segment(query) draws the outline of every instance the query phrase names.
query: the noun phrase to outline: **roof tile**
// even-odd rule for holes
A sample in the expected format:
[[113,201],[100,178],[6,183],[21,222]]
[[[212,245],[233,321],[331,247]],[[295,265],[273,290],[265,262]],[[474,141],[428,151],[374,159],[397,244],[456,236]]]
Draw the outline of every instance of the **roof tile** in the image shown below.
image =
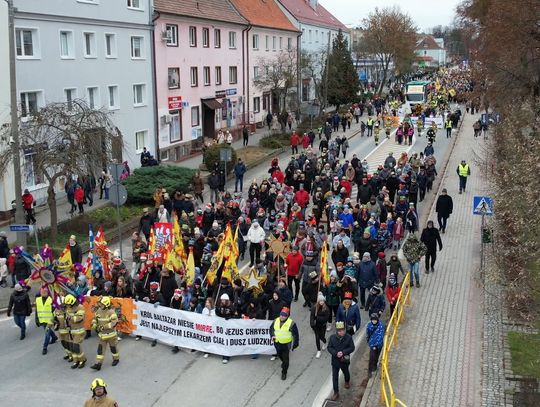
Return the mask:
[[299,31],[292,23],[276,3],[276,0],[230,0],[242,16],[246,18],[252,25],[291,31]]
[[155,0],[154,3],[155,8],[158,12],[176,15],[226,22],[246,25],[248,23],[230,3],[228,0],[202,0],[198,1],[194,0]]
[[348,31],[347,27],[342,23],[320,4],[316,5],[315,10],[311,7],[308,0],[279,0],[282,5],[297,19],[301,22],[308,24],[319,25],[330,28],[339,29],[349,32]]

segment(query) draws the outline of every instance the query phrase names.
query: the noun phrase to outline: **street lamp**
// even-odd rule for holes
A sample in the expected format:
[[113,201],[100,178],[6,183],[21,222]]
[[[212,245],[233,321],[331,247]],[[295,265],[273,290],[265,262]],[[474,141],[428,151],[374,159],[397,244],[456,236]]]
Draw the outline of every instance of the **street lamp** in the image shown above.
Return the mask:
[[[24,223],[24,218],[22,202],[21,172],[20,149],[19,129],[17,105],[17,99],[16,76],[15,65],[16,57],[14,31],[15,31],[14,22],[14,11],[13,0],[3,0],[7,2],[8,8],[9,52],[10,78],[10,93],[11,115],[11,139],[10,139],[12,151],[14,168],[15,188],[15,197],[16,206],[15,219],[18,224]],[[26,232],[17,232],[17,240],[21,245],[26,246]]]

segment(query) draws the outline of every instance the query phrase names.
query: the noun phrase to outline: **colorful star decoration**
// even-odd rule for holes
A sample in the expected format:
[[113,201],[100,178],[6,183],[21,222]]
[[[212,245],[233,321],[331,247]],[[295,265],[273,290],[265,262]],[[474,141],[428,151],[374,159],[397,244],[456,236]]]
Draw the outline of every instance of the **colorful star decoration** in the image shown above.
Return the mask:
[[257,276],[255,267],[252,267],[247,274],[244,274],[240,276],[244,283],[244,285],[248,290],[253,289],[255,293],[259,293],[263,292],[263,286],[266,280],[266,276]]

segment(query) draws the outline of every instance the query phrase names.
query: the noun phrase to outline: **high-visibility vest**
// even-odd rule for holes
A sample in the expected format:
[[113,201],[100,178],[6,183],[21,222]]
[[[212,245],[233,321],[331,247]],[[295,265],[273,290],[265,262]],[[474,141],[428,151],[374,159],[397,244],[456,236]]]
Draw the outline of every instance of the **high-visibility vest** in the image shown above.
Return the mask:
[[467,177],[469,172],[469,168],[468,164],[463,165],[459,164],[459,176]]
[[47,324],[52,321],[53,317],[52,303],[52,299],[49,295],[45,301],[43,301],[43,297],[36,297],[36,307],[37,317],[40,324]]
[[292,333],[290,329],[293,322],[291,318],[289,318],[282,324],[279,317],[274,320],[274,330],[275,342],[283,344],[291,343],[293,339]]
[[452,128],[452,121],[448,120],[447,119],[445,126],[446,124],[446,128]]
[[367,126],[371,126],[369,127],[373,126],[373,121],[374,123],[373,119],[368,119],[367,122]]

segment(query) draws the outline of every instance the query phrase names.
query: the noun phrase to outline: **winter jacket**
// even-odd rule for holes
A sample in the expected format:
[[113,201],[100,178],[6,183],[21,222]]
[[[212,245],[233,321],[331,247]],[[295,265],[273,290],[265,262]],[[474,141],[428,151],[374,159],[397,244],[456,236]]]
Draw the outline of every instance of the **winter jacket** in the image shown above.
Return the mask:
[[370,293],[367,298],[365,307],[368,311],[369,316],[370,315],[376,312],[379,316],[382,315],[386,305],[385,300],[383,295],[375,295],[371,293]]
[[316,326],[325,326],[329,319],[330,313],[329,307],[325,306],[321,307],[317,313],[316,312],[317,307],[318,306],[314,305],[311,310],[310,317],[310,325],[313,329]]
[[382,322],[379,321],[375,326],[371,321],[367,324],[366,331],[366,337],[368,345],[372,348],[382,348],[384,341],[385,328]]
[[389,285],[386,288],[386,296],[389,303],[390,304],[394,304],[396,303],[399,296],[400,292],[401,289],[399,285],[397,285],[393,287]]
[[397,278],[400,270],[402,274],[405,274],[402,265],[400,261],[397,257],[391,257],[390,261],[388,262],[389,272],[390,274],[394,274]]
[[319,273],[319,262],[314,258],[311,260],[304,259],[304,261],[301,266],[300,271],[302,282],[307,284],[311,282],[311,277],[310,279],[309,274],[313,271],[317,272],[317,276]]
[[406,259],[410,263],[414,263],[419,262],[422,257],[426,254],[427,250],[425,244],[419,241],[417,237],[413,234],[406,241],[403,246],[403,253]]
[[23,315],[27,316],[31,315],[32,311],[32,306],[27,292],[24,290],[22,291],[15,291],[11,294],[8,307],[7,314],[10,317],[12,310],[14,315]]
[[78,263],[82,263],[82,253],[80,245],[76,243],[72,246],[71,244],[69,247],[70,252],[71,256],[71,259],[74,264]]
[[336,322],[345,322],[347,328],[354,327],[356,332],[360,328],[361,322],[360,310],[357,304],[353,303],[348,309],[345,309],[344,305],[340,303],[336,316]]
[[452,212],[453,210],[453,203],[452,198],[448,195],[440,195],[437,200],[436,205],[436,211],[438,215],[444,218],[448,218]]
[[18,255],[15,260],[14,267],[14,273],[17,281],[25,280],[26,279],[30,276],[31,272],[29,264],[27,263],[21,255]]
[[286,258],[287,272],[288,277],[289,276],[298,276],[300,272],[300,269],[304,260],[303,255],[299,252],[295,253],[297,254],[289,253]]
[[324,292],[328,306],[338,306],[340,303],[340,291],[338,287],[336,282],[332,283],[332,281],[326,288],[325,286]]
[[435,227],[429,228],[426,227],[422,232],[421,237],[421,242],[425,244],[428,253],[436,253],[437,242],[439,246],[439,251],[442,250],[442,241],[439,232]]
[[150,235],[151,228],[153,224],[153,220],[151,216],[148,214],[141,216],[139,223],[139,228],[138,230],[140,234],[141,232],[146,236]]
[[332,253],[331,257],[334,264],[334,266],[336,266],[338,262],[346,263],[349,256],[349,252],[347,248],[345,247],[340,248],[335,248]]
[[351,335],[347,334],[341,337],[336,334],[331,335],[329,339],[328,346],[328,351],[332,356],[332,360],[331,362],[332,366],[340,366],[343,361],[343,358],[338,358],[337,355],[338,352],[342,352],[344,356],[348,356],[354,352],[355,348],[354,342]]
[[375,264],[372,260],[368,261],[362,261],[359,266],[358,279],[357,278],[358,284],[361,288],[371,288],[378,280]]
[[282,309],[283,308],[287,306],[287,304],[280,298],[279,297],[277,301],[272,298],[268,303],[268,312],[267,319],[269,320],[273,320],[280,316],[279,315]]

